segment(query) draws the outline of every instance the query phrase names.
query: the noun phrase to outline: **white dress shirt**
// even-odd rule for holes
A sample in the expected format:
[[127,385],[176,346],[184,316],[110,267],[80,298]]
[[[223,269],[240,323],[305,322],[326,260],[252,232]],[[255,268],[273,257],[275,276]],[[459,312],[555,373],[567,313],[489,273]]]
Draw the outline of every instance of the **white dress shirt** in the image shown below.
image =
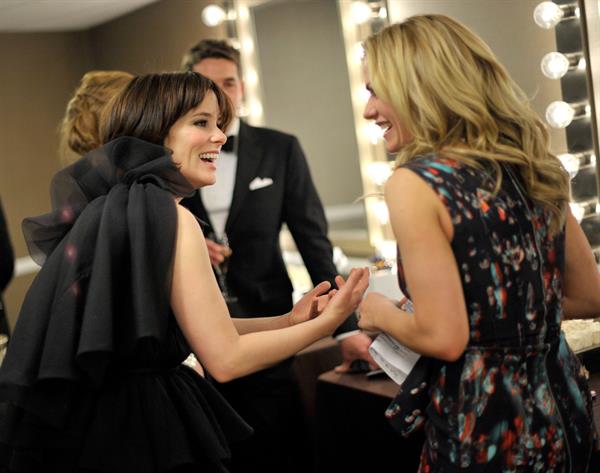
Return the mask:
[[[216,183],[211,186],[205,186],[200,189],[202,200],[205,208],[208,214],[217,238],[222,238],[227,220],[231,204],[234,189],[238,157],[236,144],[232,152],[225,152],[221,151],[217,160]],[[240,124],[239,118],[235,118],[229,127],[227,136],[238,136]]]

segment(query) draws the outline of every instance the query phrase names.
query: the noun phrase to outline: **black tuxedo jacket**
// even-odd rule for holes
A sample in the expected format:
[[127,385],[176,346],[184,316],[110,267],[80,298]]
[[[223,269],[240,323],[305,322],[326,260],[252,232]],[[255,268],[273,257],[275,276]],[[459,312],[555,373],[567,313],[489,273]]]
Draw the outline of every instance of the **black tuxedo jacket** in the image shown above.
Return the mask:
[[[225,229],[233,252],[229,263],[228,284],[240,302],[229,308],[233,316],[244,317],[275,315],[287,312],[292,306],[292,285],[285,267],[279,242],[279,236],[283,222],[287,224],[314,284],[327,280],[332,282],[337,272],[332,259],[332,246],[327,236],[327,224],[323,208],[313,183],[305,157],[296,137],[274,130],[250,126],[242,121],[239,128],[237,154],[238,158],[235,182],[231,205]],[[207,236],[212,230],[209,217],[202,202],[201,195],[198,191],[195,196],[184,200],[183,204],[199,218],[209,224],[209,228],[203,228]],[[335,333],[340,333],[356,329],[355,317],[351,316]]]

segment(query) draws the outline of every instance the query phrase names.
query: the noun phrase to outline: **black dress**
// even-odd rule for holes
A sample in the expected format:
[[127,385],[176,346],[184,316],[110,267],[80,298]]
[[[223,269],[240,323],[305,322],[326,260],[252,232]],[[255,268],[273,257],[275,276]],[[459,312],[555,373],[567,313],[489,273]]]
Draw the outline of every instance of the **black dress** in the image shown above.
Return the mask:
[[[451,244],[461,278],[467,310],[470,331],[468,344],[462,357],[454,362],[440,362],[429,389],[430,401],[426,411],[426,440],[421,460],[420,473],[483,472],[487,473],[540,472],[548,473],[587,472],[596,439],[589,390],[578,360],[569,347],[561,330],[563,277],[565,258],[565,235],[563,231],[552,237],[548,232],[550,213],[526,198],[517,173],[508,166],[503,168],[502,188],[495,195],[492,169],[476,169],[436,155],[426,155],[402,165],[424,180],[444,204],[452,219],[454,234]],[[407,416],[403,405],[393,403],[386,414],[391,418]],[[405,279],[399,258],[399,278],[402,289],[406,291]]]
[[173,163],[165,148],[127,137],[120,138],[91,153],[55,176],[52,187],[54,213],[24,221],[24,229],[33,259],[44,264],[26,296],[4,363],[0,369],[0,467],[3,472],[225,472],[230,442],[245,438],[252,431],[210,384],[181,363],[190,352],[171,312],[169,298],[177,217],[174,196],[188,195],[193,191]]

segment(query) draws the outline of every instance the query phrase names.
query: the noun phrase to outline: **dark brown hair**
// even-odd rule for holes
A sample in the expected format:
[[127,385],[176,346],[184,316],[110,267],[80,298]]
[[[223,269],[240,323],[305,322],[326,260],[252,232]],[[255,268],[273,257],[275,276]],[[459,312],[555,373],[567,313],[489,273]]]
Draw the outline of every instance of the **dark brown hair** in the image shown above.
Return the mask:
[[173,124],[182,116],[202,102],[209,91],[215,93],[218,103],[220,115],[218,119],[218,125],[221,130],[225,130],[233,117],[233,108],[229,100],[216,84],[209,79],[195,72],[170,72],[142,75],[133,79],[126,88],[107,105],[101,126],[101,140],[105,143],[121,136],[132,136],[162,146]]
[[231,61],[236,64],[238,72],[241,78],[241,69],[240,52],[224,40],[206,39],[199,42],[188,50],[182,60],[181,69],[187,71],[192,71],[193,67],[204,59],[214,58],[219,59],[225,59]]

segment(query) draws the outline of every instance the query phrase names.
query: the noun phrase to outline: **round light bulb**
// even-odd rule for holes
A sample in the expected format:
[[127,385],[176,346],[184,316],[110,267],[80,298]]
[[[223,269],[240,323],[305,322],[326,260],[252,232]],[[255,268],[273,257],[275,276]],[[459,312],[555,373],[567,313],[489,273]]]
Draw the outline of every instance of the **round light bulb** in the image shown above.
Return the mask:
[[375,184],[380,186],[384,184],[392,173],[392,169],[389,162],[375,162],[369,163],[368,168],[368,172],[372,180]]
[[554,101],[547,107],[545,116],[547,121],[552,127],[557,128],[564,128],[568,126],[574,118],[575,112],[573,108],[567,103],[562,101]]
[[379,254],[386,260],[395,261],[397,256],[397,244],[395,240],[382,240],[375,244],[376,248]]
[[261,117],[263,113],[263,108],[261,103],[257,100],[253,100],[250,105],[250,115],[254,117]]
[[385,201],[377,201],[373,203],[373,210],[376,217],[381,225],[386,225],[389,221],[389,214],[387,206]]
[[377,125],[373,122],[369,122],[364,126],[364,131],[368,138],[371,144],[377,144],[383,137],[384,132],[381,127]]
[[558,24],[564,16],[564,12],[558,5],[551,1],[545,1],[539,4],[538,4],[534,11],[533,16],[535,23],[540,27],[546,29],[552,28]]
[[356,24],[363,24],[371,18],[372,13],[371,9],[367,3],[360,0],[355,0],[351,5],[351,9],[350,13],[353,20]]
[[558,79],[562,77],[566,74],[569,69],[570,64],[568,58],[563,54],[556,52],[550,52],[543,57],[541,63],[541,70],[545,76],[551,79]]
[[577,203],[570,203],[570,208],[573,215],[579,223],[581,221],[585,214],[585,207]]
[[577,174],[579,170],[580,166],[580,162],[579,158],[569,153],[565,153],[567,154],[562,154],[558,156],[558,157],[566,171],[569,173],[571,179],[573,179]]
[[210,27],[215,27],[222,23],[226,17],[226,13],[223,8],[217,5],[211,4],[202,9],[201,18],[204,24]]

